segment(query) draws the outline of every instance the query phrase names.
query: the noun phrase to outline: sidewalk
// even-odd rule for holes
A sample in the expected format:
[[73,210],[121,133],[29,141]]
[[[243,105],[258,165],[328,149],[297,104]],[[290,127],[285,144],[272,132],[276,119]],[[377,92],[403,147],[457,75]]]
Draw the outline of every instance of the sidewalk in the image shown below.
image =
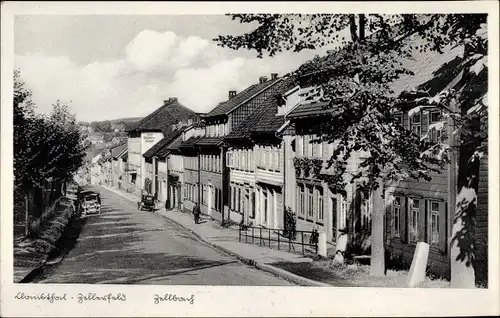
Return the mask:
[[[295,264],[312,262],[312,259],[304,256],[260,246],[256,245],[239,242],[238,226],[233,226],[226,228],[221,226],[218,222],[212,221],[209,217],[203,216],[200,224],[195,224],[192,214],[181,212],[178,210],[167,211],[161,207],[156,213],[157,213],[169,219],[188,230],[200,239],[213,247],[226,253],[234,256],[243,262],[291,281],[304,286],[331,286],[331,285],[296,275],[290,272],[272,265],[274,263],[280,263]],[[128,193],[116,189],[105,187],[105,188],[134,202],[137,202],[138,198]]]

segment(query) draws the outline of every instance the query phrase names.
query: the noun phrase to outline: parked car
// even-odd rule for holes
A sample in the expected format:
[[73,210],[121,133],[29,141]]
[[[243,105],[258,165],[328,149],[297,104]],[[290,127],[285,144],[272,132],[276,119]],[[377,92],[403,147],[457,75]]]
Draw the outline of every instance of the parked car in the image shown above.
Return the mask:
[[154,211],[155,207],[154,198],[152,195],[145,195],[143,194],[141,198],[141,202],[138,202],[138,210],[140,210],[142,211],[143,209],[151,211]]
[[81,216],[83,217],[87,215],[88,214],[101,214],[101,200],[100,195],[98,192],[87,190],[88,191],[84,191],[80,192],[80,200],[81,204],[80,206]]

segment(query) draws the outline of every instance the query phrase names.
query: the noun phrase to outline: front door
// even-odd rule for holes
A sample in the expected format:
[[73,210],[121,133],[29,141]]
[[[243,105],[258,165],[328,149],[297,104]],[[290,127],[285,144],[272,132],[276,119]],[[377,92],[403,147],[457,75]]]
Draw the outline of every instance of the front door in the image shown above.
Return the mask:
[[332,241],[335,242],[336,242],[337,238],[337,200],[336,198],[332,198],[331,200],[332,216]]

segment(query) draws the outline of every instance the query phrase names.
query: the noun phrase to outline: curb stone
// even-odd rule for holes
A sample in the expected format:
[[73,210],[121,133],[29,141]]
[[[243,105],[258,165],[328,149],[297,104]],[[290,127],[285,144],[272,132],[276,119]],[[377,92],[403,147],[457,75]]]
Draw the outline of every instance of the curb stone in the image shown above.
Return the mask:
[[268,272],[275,275],[297,284],[304,286],[329,287],[332,287],[332,285],[316,281],[296,275],[287,271],[273,266],[268,264],[261,263],[251,259],[242,256],[219,245],[208,241],[194,231],[186,227],[182,224],[172,219],[165,215],[157,213],[182,227],[204,242],[218,250],[226,254],[228,254],[236,258],[242,262],[246,264],[257,268],[263,271]]
[[[159,213],[155,211],[154,213],[168,219],[191,233],[200,240],[214,248],[224,253],[232,256],[244,263],[266,272],[270,273],[302,286],[330,287],[334,287],[326,283],[320,282],[296,275],[292,273],[282,269],[275,267],[271,265],[257,262],[254,260],[244,257],[217,244],[210,242],[194,231],[188,228],[179,222],[174,220],[166,215]],[[112,189],[109,190],[119,195],[132,201],[132,199]]]

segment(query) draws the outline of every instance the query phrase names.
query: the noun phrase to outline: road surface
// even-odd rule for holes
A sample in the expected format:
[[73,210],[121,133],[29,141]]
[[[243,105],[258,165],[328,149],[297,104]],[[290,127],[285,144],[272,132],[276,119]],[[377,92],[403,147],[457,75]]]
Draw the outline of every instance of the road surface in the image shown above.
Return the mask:
[[127,284],[206,285],[240,285],[275,286],[292,284],[275,276],[244,264],[231,257],[216,250],[200,241],[185,229],[158,214],[144,211],[138,211],[135,204],[112,192],[103,188],[99,188],[102,200],[102,214],[89,216],[84,219],[79,237],[67,255],[58,264],[47,267],[43,275],[35,281],[41,283]]

